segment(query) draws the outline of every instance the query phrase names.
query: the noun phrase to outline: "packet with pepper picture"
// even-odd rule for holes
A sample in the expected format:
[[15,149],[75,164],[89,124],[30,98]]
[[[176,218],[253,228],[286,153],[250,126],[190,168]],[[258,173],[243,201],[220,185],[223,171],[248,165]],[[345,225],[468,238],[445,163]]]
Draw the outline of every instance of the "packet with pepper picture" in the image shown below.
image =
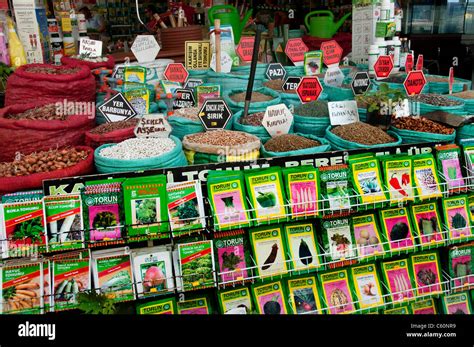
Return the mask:
[[442,194],[440,187],[440,180],[437,171],[434,158],[432,154],[421,154],[413,158],[414,176],[414,180],[416,188],[416,194],[415,201],[419,202],[435,198],[440,198]]
[[442,293],[443,288],[441,283],[442,281],[442,275],[438,252],[436,251],[432,251],[419,254],[413,254],[410,261],[415,280],[417,296],[421,296],[427,294],[437,294]]
[[348,269],[339,269],[341,270],[332,271],[318,274],[318,278],[321,288],[323,301],[329,314],[345,314],[352,313],[356,310],[356,306],[354,300],[353,288],[349,279]]
[[291,218],[294,219],[311,217],[315,217],[320,214],[319,209],[319,170],[311,166],[304,166],[300,167],[283,169],[283,176],[284,178],[286,191],[290,206]]
[[225,290],[218,290],[218,298],[220,310],[222,314],[230,313],[235,311],[235,309],[243,308],[247,314],[252,313],[253,309],[252,300],[249,288],[247,286],[237,287]]
[[289,310],[287,298],[287,291],[282,281],[272,281],[270,282],[265,282],[261,284],[254,284],[251,286],[256,308],[258,314],[266,314],[270,315],[281,314],[288,314]]
[[367,209],[369,204],[373,208],[381,207],[383,202],[384,202],[388,199],[383,185],[379,162],[377,158],[364,158],[362,159],[358,158],[352,159],[349,156],[349,165],[351,170],[354,189],[358,193],[360,202],[362,205],[357,208],[362,209]]
[[252,266],[250,245],[249,244],[246,231],[241,229],[215,233],[214,238],[215,254],[217,258],[216,264],[217,263],[219,274],[219,282],[223,282],[243,280],[251,276],[251,272],[247,269]]
[[391,204],[396,204],[414,200],[413,177],[413,164],[411,159],[407,156],[386,156],[381,159],[384,175],[384,182],[389,194]]
[[473,236],[471,226],[470,213],[468,210],[468,199],[466,195],[458,195],[456,196],[452,196],[442,199],[443,212],[444,216],[444,220],[448,228],[450,241],[459,242],[470,240]]
[[288,289],[291,313],[295,314],[320,314],[324,313],[322,310],[317,282],[315,275],[304,275],[306,276],[293,277],[288,279],[286,284]]
[[380,218],[383,234],[388,243],[389,249],[392,253],[401,251],[410,252],[415,250],[415,242],[413,230],[410,221],[407,207],[396,208],[390,208],[378,211]]
[[435,244],[442,244],[447,236],[443,235],[444,231],[441,225],[441,220],[437,202],[428,202],[424,203],[416,204],[410,206],[412,226],[422,250],[432,247]]
[[322,210],[324,214],[347,214],[351,208],[353,202],[351,197],[352,193],[352,182],[350,179],[350,174],[348,165],[342,164],[343,165],[338,165],[319,168],[321,189],[322,205]]
[[414,285],[412,279],[413,278],[408,258],[404,258],[395,260],[381,262],[381,267],[384,283],[392,302],[400,302],[414,299]]
[[177,314],[177,308],[176,299],[173,297],[163,299],[149,302],[137,306],[137,314],[142,315],[146,315],[150,314],[155,315],[169,314],[174,315],[172,314]]
[[291,260],[290,264],[295,273],[304,272],[315,271],[321,266],[322,262],[320,258],[320,253],[319,246],[315,232],[314,226],[312,222],[308,221],[309,222],[298,222],[290,224],[286,224],[284,227],[285,240],[289,250]]

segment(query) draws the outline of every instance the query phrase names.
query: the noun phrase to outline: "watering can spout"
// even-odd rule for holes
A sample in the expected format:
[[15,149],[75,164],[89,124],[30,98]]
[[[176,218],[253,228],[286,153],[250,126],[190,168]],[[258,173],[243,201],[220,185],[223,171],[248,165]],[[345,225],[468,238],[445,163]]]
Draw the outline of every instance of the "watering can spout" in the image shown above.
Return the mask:
[[252,9],[251,9],[245,13],[244,17],[241,22],[241,30],[245,30],[244,29],[249,19],[252,14]]
[[343,24],[350,15],[351,17],[351,12],[350,12],[345,15],[338,21],[334,24],[333,32],[333,36]]

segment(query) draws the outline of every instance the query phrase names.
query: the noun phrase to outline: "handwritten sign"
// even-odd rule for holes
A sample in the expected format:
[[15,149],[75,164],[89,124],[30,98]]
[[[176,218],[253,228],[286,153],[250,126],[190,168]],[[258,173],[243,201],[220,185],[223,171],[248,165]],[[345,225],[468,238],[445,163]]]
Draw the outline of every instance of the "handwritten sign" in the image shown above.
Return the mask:
[[148,62],[154,61],[160,50],[161,49],[153,35],[138,35],[132,45],[131,50],[139,63]]
[[288,134],[292,124],[293,120],[293,115],[284,103],[267,107],[265,114],[262,121],[262,124],[270,135],[272,138],[279,135]]
[[134,130],[135,136],[139,138],[154,137],[168,137],[172,129],[170,125],[163,114],[146,114],[140,119],[137,125]]
[[102,45],[103,45],[102,41],[94,40],[83,38],[80,39],[79,54],[82,55],[86,55],[90,57],[101,57],[102,55]]
[[344,75],[338,65],[330,65],[326,71],[324,78],[324,83],[327,85],[338,87],[342,85],[344,79]]
[[[230,56],[227,52],[221,51],[221,72],[224,73],[229,73],[231,70],[233,62],[231,57]],[[213,70],[216,71],[216,56],[215,52],[212,56],[210,65]]]
[[330,121],[331,125],[342,125],[354,123],[359,121],[359,117],[357,105],[356,101],[350,100],[351,101],[346,101],[328,102],[328,106]]

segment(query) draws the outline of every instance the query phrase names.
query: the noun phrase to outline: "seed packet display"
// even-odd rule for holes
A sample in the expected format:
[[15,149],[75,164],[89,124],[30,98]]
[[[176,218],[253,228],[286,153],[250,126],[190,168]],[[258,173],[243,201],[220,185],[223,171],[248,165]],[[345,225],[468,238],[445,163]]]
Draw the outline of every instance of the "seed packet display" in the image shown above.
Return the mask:
[[346,314],[354,312],[356,309],[350,284],[348,270],[346,269],[342,269],[340,270],[317,274],[322,291],[322,295],[329,314]]
[[173,291],[175,286],[173,279],[171,251],[165,246],[159,246],[157,247],[150,247],[138,249],[134,249],[131,255],[133,268],[133,273],[136,285],[137,294],[138,298],[147,297],[163,294]]
[[164,315],[162,314],[170,315],[177,314],[177,307],[176,300],[174,297],[170,297],[164,299],[148,302],[137,306],[137,314],[142,315]]
[[474,285],[474,243],[472,243],[458,245],[450,247],[448,253],[448,268],[449,274],[452,279],[452,286],[454,290],[463,290],[464,288],[469,289]]
[[471,187],[474,183],[474,142],[468,142],[465,144],[463,144],[464,161],[466,166],[466,176],[469,184]]
[[52,272],[51,268],[51,264],[50,260],[44,260],[43,263],[43,294],[44,312],[48,312],[52,311],[52,298],[51,291],[52,279],[51,272]]
[[444,219],[449,231],[449,238],[452,240],[465,240],[471,238],[472,234],[471,224],[470,217],[470,213],[468,210],[468,200],[466,195],[459,195],[455,196],[444,198],[442,200]]
[[474,223],[474,194],[470,194],[468,197],[469,210],[470,214],[471,223]]
[[206,228],[204,207],[201,186],[198,180],[175,183],[168,183],[166,187],[167,193],[168,209],[170,226],[173,236],[179,236],[185,233],[188,233],[193,230],[201,230]]
[[286,290],[283,286],[283,281],[273,281],[260,284],[256,284],[252,285],[252,292],[258,314],[264,314],[273,315],[278,314],[288,314],[289,310],[287,304],[287,300]]
[[313,223],[309,222],[295,222],[297,223],[287,224],[284,227],[285,240],[289,250],[292,269],[298,271],[304,270],[306,272],[309,270],[314,270],[320,267],[322,262],[321,261],[319,251],[319,247],[316,236]]
[[39,201],[43,199],[44,195],[42,190],[34,190],[32,191],[26,191],[4,194],[1,198],[1,203],[4,204],[16,203],[20,202],[24,202]]
[[428,202],[410,206],[413,229],[420,244],[422,249],[432,247],[432,244],[443,243],[445,238],[441,224],[440,214],[439,214],[437,202]]
[[177,306],[178,314],[183,315],[206,315],[211,314],[211,308],[209,298],[205,296],[201,296],[203,297],[198,297],[187,299],[183,301],[178,301]]
[[117,248],[92,252],[92,262],[94,277],[94,283],[95,289],[99,289],[110,298],[117,302],[133,300],[135,298],[133,282],[133,272],[130,257],[126,248]]
[[46,219],[48,242],[48,251],[54,251],[75,249],[84,247],[84,240],[81,199],[79,195],[63,195],[61,196],[46,196],[44,199],[44,214]]
[[412,282],[412,278],[409,265],[409,259],[400,259],[398,260],[382,262],[381,265],[382,272],[385,284],[389,291],[392,302],[398,302],[408,300],[414,298],[414,286]]
[[302,166],[304,167],[290,168],[283,169],[283,174],[287,196],[289,201],[291,216],[292,219],[304,218],[309,217],[314,217],[319,215],[319,171],[311,166]]
[[86,239],[93,243],[99,241],[110,241],[122,239],[122,227],[123,221],[122,212],[122,197],[121,182],[116,181],[112,181],[107,183],[87,183],[82,192],[81,197],[83,206],[84,222],[86,229]]
[[264,169],[252,170],[245,173],[245,181],[252,207],[252,213],[257,223],[264,223],[269,221],[282,219],[286,217],[285,199],[282,182],[281,171],[280,167],[272,167],[274,168]]
[[244,192],[243,172],[225,172],[209,171],[207,185],[209,198],[214,218],[214,225],[217,230],[226,230],[235,227],[245,227],[251,225],[246,198]]
[[318,290],[316,283],[316,276],[312,275],[287,279],[287,286],[289,295],[290,307],[292,314],[319,314],[323,313]]
[[246,314],[250,314],[253,310],[252,301],[249,288],[244,286],[245,287],[238,287],[226,290],[222,290],[218,291],[218,298],[220,310],[222,314],[230,314],[237,309],[242,308],[245,310]]
[[146,72],[147,72],[145,67],[137,66],[126,66],[124,69],[124,81],[127,82],[146,83]]
[[413,251],[415,248],[415,243],[414,236],[406,207],[402,207],[400,208],[391,208],[379,211],[382,230],[384,236],[388,241],[390,251],[398,251],[405,250]]
[[371,258],[383,255],[385,251],[384,249],[383,240],[380,235],[376,215],[372,213],[368,214],[358,215],[352,217],[353,231],[358,253],[359,259],[363,259],[367,260]]
[[166,198],[166,177],[162,175],[145,177],[128,178],[123,182],[122,186],[124,197],[125,221],[127,225],[127,233],[131,241],[138,241],[143,239],[164,238],[169,237],[168,216]]
[[356,249],[352,231],[351,222],[349,218],[338,218],[336,219],[322,220],[322,237],[325,254],[327,261],[342,261],[348,258],[352,258],[356,256]]
[[434,158],[432,154],[424,154],[422,155],[418,155],[413,159],[414,175],[414,180],[416,188],[416,201],[422,201],[441,197],[442,195],[440,187],[440,181],[438,176]]
[[443,310],[445,314],[472,314],[472,307],[470,302],[469,293],[468,291],[454,294],[443,295],[442,300],[442,304]]
[[416,287],[418,296],[429,294],[438,294],[442,292],[441,278],[442,278],[440,262],[438,253],[435,251],[412,255],[410,261],[415,280]]
[[359,308],[363,310],[379,306],[384,304],[384,299],[383,299],[381,286],[376,268],[375,263],[365,264],[367,265],[355,266],[350,268],[352,280],[357,294]]
[[214,287],[216,283],[214,258],[213,249],[213,240],[209,240],[205,241],[181,244],[178,245],[179,257],[179,263],[184,289],[184,291],[210,287]]
[[257,264],[257,268],[254,275],[258,275],[261,277],[266,277],[274,275],[287,273],[289,268],[287,261],[287,257],[286,246],[283,237],[282,227],[278,225],[270,226],[255,228],[250,230],[250,239],[252,246],[254,258]]
[[383,314],[388,315],[407,315],[412,314],[411,309],[411,307],[407,304],[403,304],[405,305],[398,306],[394,308],[387,309],[383,311]]
[[417,314],[421,315],[424,314],[437,314],[436,306],[433,298],[429,298],[424,300],[413,302],[411,304],[411,309],[412,313],[416,315]]
[[217,259],[217,263],[219,274],[219,281],[224,283],[238,280],[242,280],[251,276],[250,271],[246,269],[252,266],[250,245],[249,244],[246,231],[241,229],[232,231],[220,232],[214,234],[214,240],[215,252]]
[[345,165],[339,165],[319,168],[320,176],[321,191],[323,210],[325,214],[347,212],[351,209],[351,202],[350,193],[352,190],[352,183],[350,179],[349,166]]
[[390,203],[394,204],[414,200],[413,177],[413,164],[411,158],[404,156],[388,156],[382,159],[382,163],[384,175],[384,181],[389,193]]
[[148,113],[150,106],[150,91],[146,88],[141,88],[136,88],[129,90],[123,92],[124,97],[126,98],[138,115],[143,115]]
[[[381,173],[378,158],[366,158],[362,159],[356,158],[358,159],[349,159],[349,164],[352,174],[353,185],[356,192],[358,193],[361,204],[365,205],[370,204],[375,204],[375,206],[381,206],[380,203],[388,199],[383,186]],[[367,206],[361,206],[361,208],[367,208]]]
[[441,179],[445,184],[445,190],[451,193],[455,192],[464,191],[466,190],[463,176],[462,172],[461,159],[461,153],[460,149],[457,145],[451,144],[450,145],[440,146],[436,148],[437,161],[437,165],[438,169],[442,174]]

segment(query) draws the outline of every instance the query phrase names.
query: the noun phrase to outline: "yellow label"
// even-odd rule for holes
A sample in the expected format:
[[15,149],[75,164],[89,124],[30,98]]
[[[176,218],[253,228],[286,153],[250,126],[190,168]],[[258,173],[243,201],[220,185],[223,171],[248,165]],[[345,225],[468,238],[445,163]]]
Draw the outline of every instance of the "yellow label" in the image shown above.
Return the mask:
[[199,70],[208,69],[210,66],[211,54],[210,41],[185,41],[185,65],[188,70]]
[[61,17],[61,23],[62,31],[65,32],[72,32],[72,27],[71,18],[69,17]]

